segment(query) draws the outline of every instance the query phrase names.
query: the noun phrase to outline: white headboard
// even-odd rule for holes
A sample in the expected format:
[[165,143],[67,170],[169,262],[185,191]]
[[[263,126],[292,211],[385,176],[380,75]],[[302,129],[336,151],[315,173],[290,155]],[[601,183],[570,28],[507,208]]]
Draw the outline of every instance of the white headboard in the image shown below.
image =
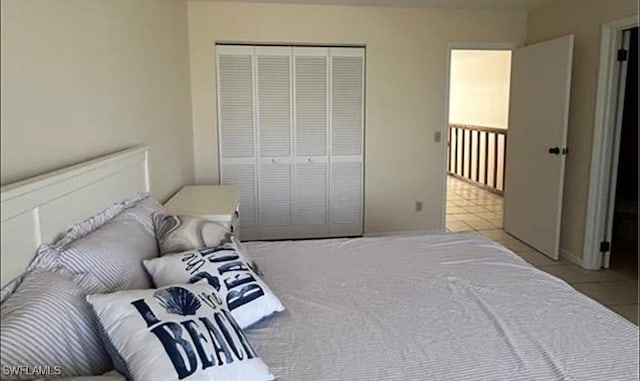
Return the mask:
[[0,190],[1,230],[0,253],[1,271],[0,284],[4,285],[21,274],[34,256],[37,249],[41,243],[51,242],[56,236],[74,224],[94,215],[114,203],[128,198],[139,192],[149,192],[148,147],[135,147],[25,180],[4,186]]

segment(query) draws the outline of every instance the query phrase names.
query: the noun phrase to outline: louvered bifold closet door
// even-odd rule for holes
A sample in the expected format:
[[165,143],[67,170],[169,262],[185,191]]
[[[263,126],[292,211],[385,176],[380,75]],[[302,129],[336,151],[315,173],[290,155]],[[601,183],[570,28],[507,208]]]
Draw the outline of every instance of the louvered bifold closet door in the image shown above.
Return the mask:
[[329,66],[328,58],[329,48],[293,48],[294,76],[294,155],[295,159],[294,186],[294,219],[293,238],[325,237],[329,235],[328,214],[329,177],[328,158],[329,153],[328,134],[329,116],[328,112],[329,80],[328,74]]
[[259,238],[264,239],[283,239],[292,237],[292,215],[293,165],[292,122],[291,47],[255,47],[257,80],[256,86],[258,137],[258,153],[260,166],[258,171],[259,185]]
[[281,46],[226,46],[217,46],[218,104],[221,183],[238,185],[240,189],[240,221],[243,240],[329,237],[362,235],[363,229],[363,170],[365,57],[363,48],[289,47]]
[[330,48],[331,70],[331,85],[330,172],[330,194],[329,221],[331,229],[330,236],[340,236],[361,235],[363,231],[363,152],[364,110],[364,48]]
[[257,181],[256,129],[255,121],[254,82],[254,48],[247,46],[217,46],[217,79],[220,173],[222,184],[230,184],[237,185],[240,190],[240,207],[241,239],[255,239],[258,235],[257,196],[258,192]]

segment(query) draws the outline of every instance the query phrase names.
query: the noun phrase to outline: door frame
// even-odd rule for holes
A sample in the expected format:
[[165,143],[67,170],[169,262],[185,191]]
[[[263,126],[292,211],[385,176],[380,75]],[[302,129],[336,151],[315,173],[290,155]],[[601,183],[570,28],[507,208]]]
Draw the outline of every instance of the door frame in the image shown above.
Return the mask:
[[446,64],[445,87],[445,122],[443,128],[440,132],[443,137],[444,147],[442,154],[443,155],[442,178],[442,187],[441,192],[443,203],[443,211],[441,219],[442,230],[446,232],[446,214],[447,192],[447,171],[448,149],[446,143],[448,142],[449,108],[450,95],[451,55],[453,50],[507,50],[511,51],[524,45],[523,43],[507,42],[449,42],[447,45]]
[[597,270],[602,267],[604,255],[600,250],[600,243],[608,233],[606,223],[606,219],[613,207],[608,205],[608,196],[611,176],[612,162],[617,155],[619,144],[615,144],[614,138],[617,132],[616,117],[618,110],[617,100],[620,88],[619,77],[620,66],[616,58],[617,52],[622,42],[623,30],[639,26],[638,16],[632,16],[603,24],[601,34],[600,58],[597,84],[590,174],[583,246],[583,267],[592,270]]

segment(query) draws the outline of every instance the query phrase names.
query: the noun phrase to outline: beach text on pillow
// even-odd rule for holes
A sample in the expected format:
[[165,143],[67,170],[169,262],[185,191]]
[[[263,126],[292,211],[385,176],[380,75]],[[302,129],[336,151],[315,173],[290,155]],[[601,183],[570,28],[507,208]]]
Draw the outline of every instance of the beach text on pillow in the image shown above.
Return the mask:
[[129,381],[155,381],[174,380],[265,381],[274,379],[267,367],[259,357],[213,288],[205,280],[194,284],[173,285],[156,289],[122,291],[117,293],[89,295],[86,300],[91,304],[108,339],[108,344],[117,369],[128,376]]
[[203,249],[168,255],[144,261],[144,265],[157,286],[182,283],[192,283],[204,279],[219,292],[235,319],[241,327],[245,328],[274,313],[285,310],[280,301],[261,278],[253,271],[247,260],[239,250],[233,240],[228,240],[222,245]]

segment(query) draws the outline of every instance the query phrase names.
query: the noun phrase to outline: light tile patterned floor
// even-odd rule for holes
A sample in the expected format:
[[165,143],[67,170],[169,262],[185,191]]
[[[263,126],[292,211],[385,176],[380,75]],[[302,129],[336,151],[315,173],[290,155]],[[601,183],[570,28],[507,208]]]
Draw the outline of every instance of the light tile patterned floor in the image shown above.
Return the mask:
[[505,232],[502,225],[503,203],[502,197],[466,182],[453,177],[449,175],[447,186],[447,214],[446,225],[448,230],[456,232],[467,231],[475,231],[499,243],[513,251],[532,265],[546,272],[564,280],[577,290],[606,306],[638,325],[638,277],[637,269],[622,268],[593,271],[586,270],[563,259],[555,261],[542,254]]

